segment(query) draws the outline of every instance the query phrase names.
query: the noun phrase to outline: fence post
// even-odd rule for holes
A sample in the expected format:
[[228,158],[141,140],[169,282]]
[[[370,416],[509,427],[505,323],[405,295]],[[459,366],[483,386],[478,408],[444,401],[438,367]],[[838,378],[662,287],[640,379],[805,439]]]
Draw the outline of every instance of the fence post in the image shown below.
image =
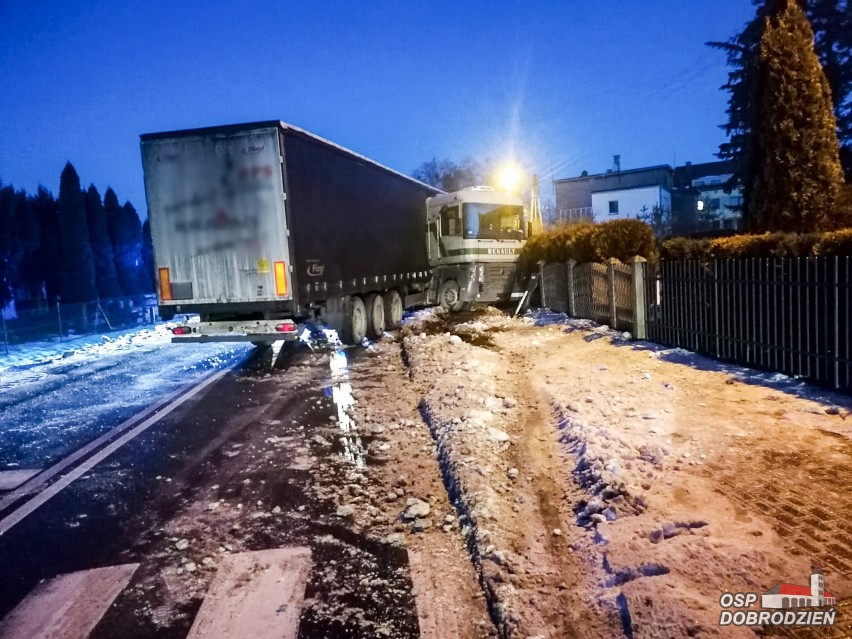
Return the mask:
[[5,309],[0,309],[0,317],[2,317],[2,321],[4,340],[4,345],[5,353],[7,356],[9,355],[7,331],[5,315]]
[[58,319],[59,335],[59,341],[62,342],[63,340],[63,335],[61,315],[60,304],[61,297],[57,295],[56,298],[57,315]]
[[615,280],[615,264],[620,262],[614,258],[610,258],[607,262],[607,292],[610,328],[617,329],[617,306]]
[[631,297],[633,316],[633,335],[634,339],[647,339],[647,308],[645,296],[645,288],[646,268],[647,260],[640,256],[634,256],[631,261]]
[[541,300],[541,308],[549,308],[547,299],[546,298],[546,284],[544,275],[544,271],[545,261],[541,260],[537,263],[539,271],[539,285]]
[[569,259],[566,265],[567,279],[567,311],[569,316],[576,317],[576,297],[575,292],[574,269],[577,264],[577,261],[573,259]]
[[833,259],[833,323],[832,327],[833,337],[832,360],[833,386],[836,389],[840,388],[840,335],[841,329],[839,315],[840,296],[839,263],[839,257],[835,255]]

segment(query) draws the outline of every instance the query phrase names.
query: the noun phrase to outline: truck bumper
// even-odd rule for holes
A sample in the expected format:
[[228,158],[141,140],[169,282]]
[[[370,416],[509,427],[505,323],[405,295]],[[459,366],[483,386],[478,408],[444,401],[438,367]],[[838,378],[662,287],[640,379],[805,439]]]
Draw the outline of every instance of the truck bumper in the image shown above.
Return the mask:
[[171,339],[171,343],[206,343],[219,342],[266,343],[273,343],[276,341],[294,341],[298,338],[296,333],[282,333],[271,336],[266,334],[258,335],[227,334],[215,335],[173,335]]

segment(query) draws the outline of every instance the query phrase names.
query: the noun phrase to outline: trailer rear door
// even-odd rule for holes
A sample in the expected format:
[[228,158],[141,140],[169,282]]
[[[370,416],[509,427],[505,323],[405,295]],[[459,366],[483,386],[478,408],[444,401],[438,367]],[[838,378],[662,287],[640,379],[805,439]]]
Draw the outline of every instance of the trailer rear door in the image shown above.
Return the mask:
[[161,304],[188,304],[270,302],[293,299],[290,275],[290,260],[279,140],[276,127],[241,131],[143,140],[142,145],[143,167]]

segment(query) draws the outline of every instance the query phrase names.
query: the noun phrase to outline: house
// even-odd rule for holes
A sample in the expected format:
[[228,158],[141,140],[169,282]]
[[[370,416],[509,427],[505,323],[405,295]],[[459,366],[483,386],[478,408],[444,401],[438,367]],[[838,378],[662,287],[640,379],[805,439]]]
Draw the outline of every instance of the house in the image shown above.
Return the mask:
[[810,586],[804,586],[782,583],[777,584],[761,595],[761,607],[766,608],[784,608],[813,607],[835,605],[837,599],[824,588],[824,576],[821,569],[815,567],[810,577]]
[[655,207],[667,213],[671,211],[671,194],[673,186],[673,170],[668,164],[637,169],[621,170],[619,156],[615,156],[615,168],[603,173],[590,175],[586,172],[577,177],[554,180],[556,207],[556,221],[586,221],[603,222],[614,219],[627,219],[648,218]]
[[738,187],[731,188],[731,181],[737,167],[731,160],[696,164],[688,163],[674,168],[664,165],[622,170],[619,156],[614,156],[614,168],[602,173],[591,175],[584,171],[580,176],[554,180],[556,209],[553,221],[585,221],[602,222],[613,219],[642,219],[651,223],[659,234],[686,234],[694,232],[741,228],[742,193]]
[[672,222],[675,233],[685,233],[728,229],[736,230],[741,228],[742,191],[740,187],[731,183],[736,170],[736,163],[732,161],[717,161],[707,163],[693,164],[689,162],[674,169],[674,180]]

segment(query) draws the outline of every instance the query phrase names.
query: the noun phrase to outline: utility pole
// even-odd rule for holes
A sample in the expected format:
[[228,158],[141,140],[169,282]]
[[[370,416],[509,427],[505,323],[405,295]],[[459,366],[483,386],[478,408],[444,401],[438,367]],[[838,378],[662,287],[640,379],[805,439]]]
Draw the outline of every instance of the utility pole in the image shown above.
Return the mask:
[[541,233],[544,227],[543,223],[540,199],[539,190],[539,181],[537,175],[533,175],[530,196],[530,216],[531,234],[536,235]]

